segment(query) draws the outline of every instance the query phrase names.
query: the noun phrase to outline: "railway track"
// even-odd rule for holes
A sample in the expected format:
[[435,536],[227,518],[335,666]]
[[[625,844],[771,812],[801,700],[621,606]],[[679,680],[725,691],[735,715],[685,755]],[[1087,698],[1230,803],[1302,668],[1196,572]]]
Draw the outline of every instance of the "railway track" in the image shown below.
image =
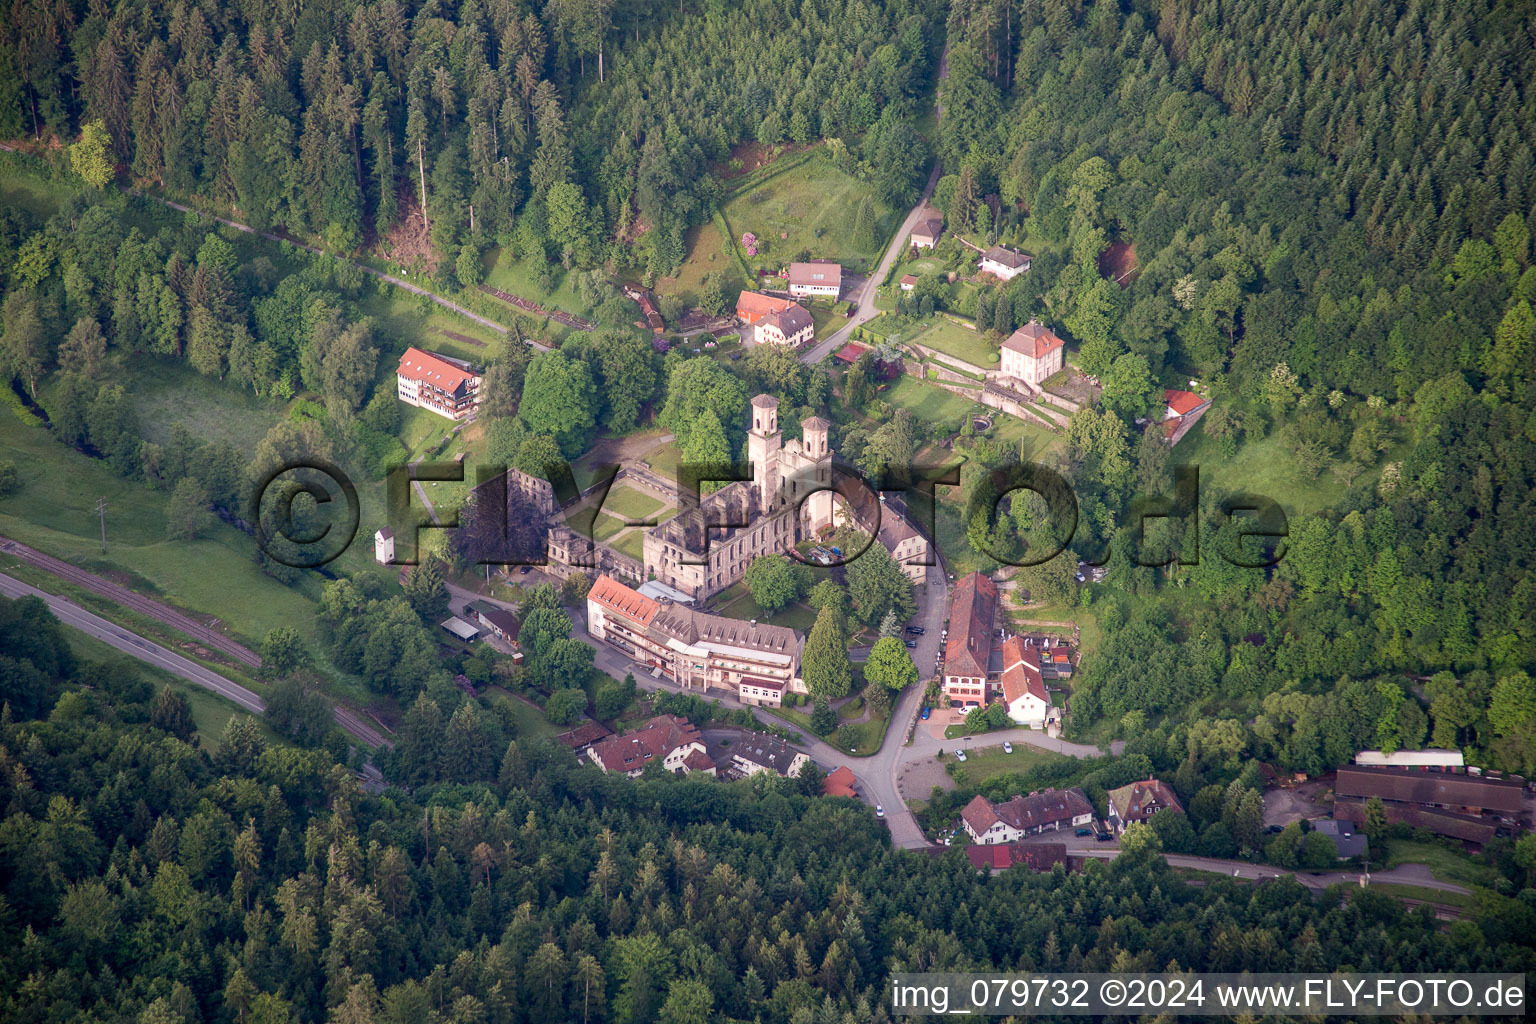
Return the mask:
[[262,661],[258,654],[210,627],[169,606],[107,579],[52,556],[47,555],[9,538],[0,537],[0,550],[61,579],[89,590],[178,631],[253,668],[258,668]]

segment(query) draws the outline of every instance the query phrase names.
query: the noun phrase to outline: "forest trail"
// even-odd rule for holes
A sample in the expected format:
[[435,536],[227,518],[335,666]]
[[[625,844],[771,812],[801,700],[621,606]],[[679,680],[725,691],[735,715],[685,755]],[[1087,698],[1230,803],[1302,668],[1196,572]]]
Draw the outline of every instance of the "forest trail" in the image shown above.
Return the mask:
[[[815,365],[846,344],[854,330],[881,315],[881,311],[874,306],[879,285],[888,275],[892,266],[906,248],[906,241],[919,221],[928,214],[928,204],[934,192],[941,173],[941,165],[936,156],[934,165],[920,198],[908,214],[895,234],[875,272],[869,275],[859,293],[847,297],[856,303],[856,311],[842,328],[800,355],[801,361],[809,365]],[[942,117],[942,85],[948,70],[947,45],[941,57],[935,101],[936,120]]]

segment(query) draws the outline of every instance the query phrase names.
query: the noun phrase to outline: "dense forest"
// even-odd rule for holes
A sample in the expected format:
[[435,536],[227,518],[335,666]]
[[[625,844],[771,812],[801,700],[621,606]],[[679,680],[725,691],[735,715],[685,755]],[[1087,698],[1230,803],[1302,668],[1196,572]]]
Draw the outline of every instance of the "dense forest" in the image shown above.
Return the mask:
[[[718,6],[603,0],[531,4],[522,0],[461,3],[322,0],[286,6],[192,2],[166,10],[149,3],[20,3],[0,34],[0,137],[74,137],[80,125],[100,122],[116,158],[136,180],[233,209],[249,223],[321,238],[333,251],[350,251],[370,238],[408,264],[498,240],[524,255],[666,272],[683,259],[681,230],[703,218],[722,190],[709,166],[728,160],[731,145],[752,138],[768,143],[871,134],[869,158],[887,167],[920,152],[913,99],[927,88],[934,4],[870,4],[851,0]],[[909,173],[887,180],[898,195],[911,192]]]
[[29,679],[29,703],[7,705],[0,719],[0,938],[12,953],[0,961],[0,1014],[10,1021],[293,1022],[566,1021],[857,1024],[888,1019],[884,978],[890,970],[1314,970],[1347,965],[1354,970],[1530,971],[1536,914],[1528,900],[1483,891],[1474,915],[1445,927],[1385,895],[1339,889],[1313,895],[1289,878],[1256,886],[1224,879],[1193,889],[1162,863],[1156,834],[1138,830],[1113,865],[979,878],[956,850],[943,858],[891,850],[883,824],[854,801],[804,796],[799,781],[722,783],[649,771],[639,782],[605,775],[550,743],[511,739],[490,782],[367,793],[325,753],[269,744],[252,718],[233,716],[212,754],[200,743],[184,699],[147,681],[132,664],[80,661],[40,601],[0,603],[0,673]]

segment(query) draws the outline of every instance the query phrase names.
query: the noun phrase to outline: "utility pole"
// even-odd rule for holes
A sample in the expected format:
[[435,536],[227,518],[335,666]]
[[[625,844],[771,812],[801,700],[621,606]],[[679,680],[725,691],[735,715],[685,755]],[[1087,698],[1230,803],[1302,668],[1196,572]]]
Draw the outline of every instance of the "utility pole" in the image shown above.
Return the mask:
[[104,497],[98,499],[96,509],[101,525],[101,545],[103,556],[107,553],[105,525],[105,515],[107,508],[107,504]]

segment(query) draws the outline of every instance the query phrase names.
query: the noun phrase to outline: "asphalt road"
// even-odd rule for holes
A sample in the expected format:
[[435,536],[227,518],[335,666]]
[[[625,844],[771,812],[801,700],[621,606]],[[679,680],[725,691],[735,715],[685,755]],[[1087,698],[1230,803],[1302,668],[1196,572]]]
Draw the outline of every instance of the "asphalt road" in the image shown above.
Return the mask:
[[[38,589],[4,574],[0,574],[0,592],[12,599],[31,595],[43,599],[60,621],[148,664],[155,666],[228,699],[242,709],[256,715],[264,714],[264,703],[256,693],[190,660],[81,607],[65,598]],[[393,745],[380,732],[362,721],[354,711],[338,706],[333,711],[339,726],[355,739],[371,747]]]

